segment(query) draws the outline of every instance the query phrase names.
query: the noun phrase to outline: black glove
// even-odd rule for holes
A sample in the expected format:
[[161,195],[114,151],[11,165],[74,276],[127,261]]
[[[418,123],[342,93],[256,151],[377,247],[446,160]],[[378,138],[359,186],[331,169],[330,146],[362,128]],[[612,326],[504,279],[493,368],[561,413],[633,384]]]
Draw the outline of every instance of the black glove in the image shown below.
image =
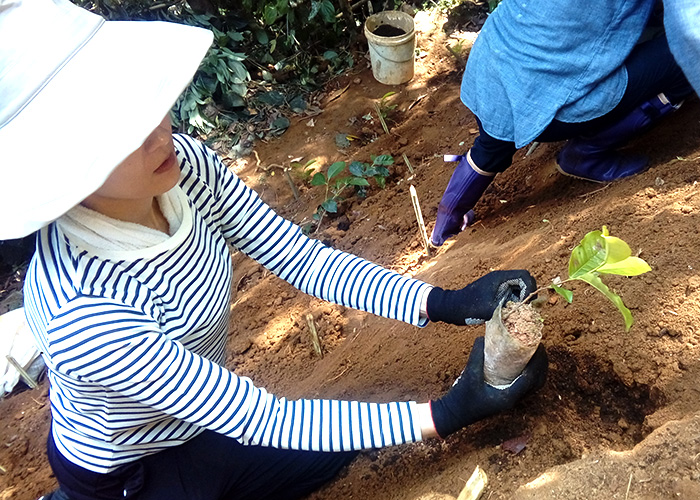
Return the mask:
[[460,325],[481,323],[491,318],[497,306],[508,301],[522,301],[537,288],[534,278],[525,270],[492,271],[460,290],[444,290],[436,286],[429,292],[427,300],[427,316],[432,322],[440,321]]
[[449,391],[441,398],[430,402],[433,420],[436,431],[443,438],[464,427],[489,416],[510,409],[525,395],[542,387],[545,383],[548,367],[548,360],[544,346],[540,345],[522,373],[511,385],[504,389],[498,389],[486,383],[484,379],[484,337],[480,337],[475,340],[465,369]]

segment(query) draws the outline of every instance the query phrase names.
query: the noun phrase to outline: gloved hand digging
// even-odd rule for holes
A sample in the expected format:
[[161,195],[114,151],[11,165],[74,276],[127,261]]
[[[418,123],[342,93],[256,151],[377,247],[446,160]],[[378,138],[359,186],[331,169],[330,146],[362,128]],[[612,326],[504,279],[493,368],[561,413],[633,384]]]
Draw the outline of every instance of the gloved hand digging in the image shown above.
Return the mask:
[[474,324],[481,323],[491,318],[497,306],[510,300],[515,301],[521,301],[538,288],[534,279],[527,270],[506,270],[490,272],[460,290],[444,290],[438,287],[433,288],[428,295],[426,308],[428,317],[432,322],[441,321],[457,325]]
[[449,391],[441,398],[429,402],[435,429],[440,437],[444,438],[460,429],[489,416],[510,409],[527,394],[539,389],[544,385],[548,368],[548,360],[544,346],[540,345],[528,364],[519,377],[506,389],[497,389],[484,382],[484,337],[480,337],[475,340],[465,369]]

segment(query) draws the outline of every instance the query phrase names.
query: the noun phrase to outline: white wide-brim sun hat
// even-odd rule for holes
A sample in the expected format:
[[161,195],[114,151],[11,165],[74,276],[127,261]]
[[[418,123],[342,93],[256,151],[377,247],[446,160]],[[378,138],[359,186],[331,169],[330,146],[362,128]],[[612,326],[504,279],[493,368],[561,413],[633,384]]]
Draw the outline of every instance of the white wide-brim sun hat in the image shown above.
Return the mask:
[[0,0],[0,239],[11,239],[25,236],[53,221],[97,190],[117,165],[139,147],[163,119],[191,80],[214,38],[209,30],[178,24],[152,21],[108,21],[64,0]]

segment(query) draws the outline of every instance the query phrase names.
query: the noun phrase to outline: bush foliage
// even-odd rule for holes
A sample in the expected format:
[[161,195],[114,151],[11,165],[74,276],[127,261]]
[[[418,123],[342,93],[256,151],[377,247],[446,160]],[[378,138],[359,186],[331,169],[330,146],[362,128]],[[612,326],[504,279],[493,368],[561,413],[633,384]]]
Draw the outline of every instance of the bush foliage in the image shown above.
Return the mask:
[[[184,131],[206,136],[216,129],[223,129],[234,122],[247,119],[258,97],[267,93],[272,84],[289,84],[298,87],[297,93],[316,88],[327,78],[353,64],[350,48],[362,14],[348,16],[349,8],[347,0],[245,0],[236,2],[229,0],[164,0],[160,2],[149,0],[72,0],[76,4],[112,20],[162,20],[198,26],[213,30],[215,40],[191,84],[174,107],[171,114],[175,126]],[[346,16],[341,15],[343,5],[346,9]],[[287,103],[287,97],[282,94],[282,102]],[[344,17],[353,17],[349,23]]]

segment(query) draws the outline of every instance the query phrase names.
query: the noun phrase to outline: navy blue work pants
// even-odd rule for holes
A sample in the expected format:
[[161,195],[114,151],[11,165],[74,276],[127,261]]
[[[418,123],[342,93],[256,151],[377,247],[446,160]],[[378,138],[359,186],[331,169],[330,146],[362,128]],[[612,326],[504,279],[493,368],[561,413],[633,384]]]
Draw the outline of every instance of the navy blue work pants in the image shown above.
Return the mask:
[[210,431],[206,431],[186,443],[148,456],[124,466],[109,474],[98,474],[72,464],[59,453],[51,437],[48,441],[48,457],[62,492],[71,500],[295,500],[307,495],[329,481],[356,456],[357,452],[332,453],[286,450],[257,446],[245,446],[233,439]]
[[[651,40],[637,45],[625,62],[628,75],[628,85],[620,102],[607,114],[586,122],[570,123],[554,120],[535,141],[541,142],[555,142],[593,134],[617,123],[639,106],[663,92],[672,104],[678,104],[693,93],[693,90],[671,53],[665,36],[660,36]],[[488,135],[477,118],[480,134],[476,139],[471,150],[471,158],[479,168],[485,171],[497,173],[506,170],[511,164],[516,148],[513,142],[499,140]]]

